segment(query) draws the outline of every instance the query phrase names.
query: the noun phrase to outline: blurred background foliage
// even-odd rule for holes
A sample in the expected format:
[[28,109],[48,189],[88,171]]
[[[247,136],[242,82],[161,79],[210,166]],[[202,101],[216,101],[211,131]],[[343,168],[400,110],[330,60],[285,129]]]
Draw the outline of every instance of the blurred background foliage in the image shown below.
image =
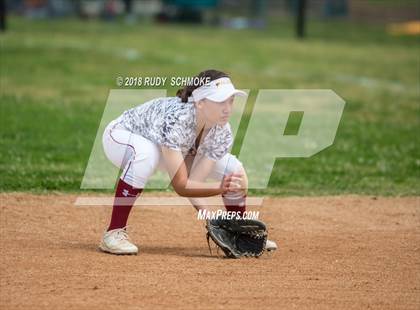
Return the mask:
[[[308,159],[278,159],[268,189],[254,194],[293,195],[360,194],[379,195],[419,195],[420,156],[418,134],[420,128],[419,111],[419,1],[364,0],[356,1],[306,1],[304,9],[304,38],[296,38],[296,29],[299,1],[192,1],[136,1],[127,4],[123,1],[62,1],[6,1],[4,30],[0,35],[0,191],[78,191],[107,98],[110,89],[116,88],[115,79],[119,76],[191,76],[205,69],[214,68],[229,72],[237,87],[252,90],[233,152],[238,153],[258,89],[332,89],[347,102],[334,145]],[[168,87],[168,95],[174,95],[177,89]]]

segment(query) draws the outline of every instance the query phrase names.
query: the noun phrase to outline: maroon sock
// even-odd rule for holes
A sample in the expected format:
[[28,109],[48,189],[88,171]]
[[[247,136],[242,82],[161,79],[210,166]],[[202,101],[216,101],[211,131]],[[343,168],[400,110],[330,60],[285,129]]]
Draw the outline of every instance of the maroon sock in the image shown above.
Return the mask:
[[142,189],[135,188],[120,179],[119,180],[115,194],[113,209],[110,224],[108,228],[108,231],[119,228],[122,228],[126,226],[129,214],[135,201],[138,196],[142,191]]
[[229,195],[222,195],[223,200],[225,207],[227,211],[231,211],[238,212],[241,216],[244,214],[242,213],[246,211],[246,195],[236,195],[235,197],[235,194],[231,195],[227,194]]

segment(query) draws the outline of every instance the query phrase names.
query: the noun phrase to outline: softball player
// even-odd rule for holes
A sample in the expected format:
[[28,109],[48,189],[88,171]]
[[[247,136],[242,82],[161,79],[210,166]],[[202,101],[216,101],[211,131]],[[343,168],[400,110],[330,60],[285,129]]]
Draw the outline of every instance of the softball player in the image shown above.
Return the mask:
[[[205,70],[198,75],[198,80],[208,79],[205,85],[187,86],[179,90],[176,97],[158,98],[126,111],[106,127],[103,136],[103,148],[108,159],[116,166],[123,170],[116,189],[113,209],[109,227],[103,236],[99,247],[102,251],[115,254],[137,254],[139,248],[130,241],[127,233],[126,226],[129,214],[136,199],[144,188],[148,180],[157,168],[164,168],[169,174],[173,188],[181,196],[188,197],[197,210],[204,208],[200,203],[200,197],[221,195],[227,211],[244,212],[246,208],[247,176],[243,167],[237,158],[229,153],[233,140],[229,122],[235,96],[247,96],[243,91],[235,89],[227,74],[214,70]],[[267,250],[274,250],[278,247],[273,241],[267,240]],[[208,179],[217,180],[212,183],[204,182]]]

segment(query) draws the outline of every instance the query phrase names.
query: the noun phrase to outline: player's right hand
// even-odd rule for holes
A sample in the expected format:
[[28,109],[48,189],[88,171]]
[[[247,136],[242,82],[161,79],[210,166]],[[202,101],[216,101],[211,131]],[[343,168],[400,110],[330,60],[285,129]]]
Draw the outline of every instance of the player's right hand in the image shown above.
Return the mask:
[[222,195],[228,192],[239,192],[244,190],[243,186],[242,185],[243,179],[243,175],[238,173],[230,173],[232,174],[225,175],[222,182],[221,187],[223,191]]

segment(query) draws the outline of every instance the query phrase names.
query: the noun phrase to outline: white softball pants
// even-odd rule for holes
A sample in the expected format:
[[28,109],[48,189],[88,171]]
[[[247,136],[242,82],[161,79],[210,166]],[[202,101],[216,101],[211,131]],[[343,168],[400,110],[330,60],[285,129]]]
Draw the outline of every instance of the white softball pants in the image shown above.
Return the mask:
[[[104,151],[108,159],[117,167],[123,170],[121,179],[128,184],[136,188],[145,188],[148,180],[157,169],[165,170],[165,167],[162,156],[160,146],[141,136],[133,133],[125,129],[114,119],[106,128],[103,135],[103,145]],[[234,155],[228,153],[216,163],[213,170],[208,177],[217,181],[221,181],[225,175],[240,171],[242,164]]]

